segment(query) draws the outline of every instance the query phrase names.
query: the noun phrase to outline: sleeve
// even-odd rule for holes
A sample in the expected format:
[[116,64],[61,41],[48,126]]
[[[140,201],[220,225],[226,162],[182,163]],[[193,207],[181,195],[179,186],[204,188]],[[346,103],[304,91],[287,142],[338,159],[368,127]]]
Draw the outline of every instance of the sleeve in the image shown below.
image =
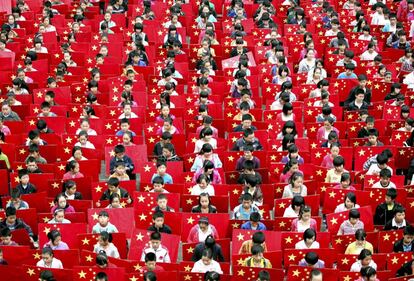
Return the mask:
[[217,261],[219,262],[223,262],[225,261],[221,246],[219,245],[217,245]]
[[198,157],[196,157],[192,166],[190,170],[190,171],[195,172],[199,169],[198,168],[202,166],[200,162],[201,162],[201,159]]
[[166,250],[166,253],[164,257],[164,262],[167,263],[171,263],[171,261],[168,250]]
[[290,197],[290,193],[288,187],[289,186],[285,186],[283,191],[282,198],[288,198]]
[[298,219],[294,219],[292,222],[291,229],[292,232],[297,232],[297,225]]
[[201,247],[198,245],[197,245],[194,250],[194,252],[192,256],[191,260],[195,262],[199,260],[200,258],[201,260],[202,252],[202,247]]
[[33,237],[34,235],[34,234],[30,226],[23,222],[22,221],[23,227],[27,232],[30,237]]
[[343,235],[344,234],[343,229],[343,222],[340,226],[339,230],[338,231],[337,235]]
[[219,235],[215,227],[212,225],[212,230],[214,239],[219,239]]
[[112,174],[114,172],[115,166],[115,158],[113,157],[110,161],[110,173]]
[[142,253],[140,261],[145,261],[145,247],[142,251]]
[[223,166],[221,161],[219,157],[218,156],[217,154],[215,158],[216,160],[215,165],[216,163],[216,168],[222,168],[222,166]]
[[117,250],[116,246],[113,245],[113,256],[114,258],[118,258],[119,260],[120,256],[118,249]]
[[377,225],[382,225],[383,223],[383,214],[382,209],[380,205],[379,204],[376,208],[376,210],[374,216],[374,224]]
[[194,243],[199,241],[196,241],[195,237],[197,229],[196,231],[196,227],[194,227],[192,228],[191,229],[188,236],[187,241],[189,243]]
[[349,255],[351,252],[351,248],[353,245],[353,243],[352,243],[348,245],[345,252],[345,255]]

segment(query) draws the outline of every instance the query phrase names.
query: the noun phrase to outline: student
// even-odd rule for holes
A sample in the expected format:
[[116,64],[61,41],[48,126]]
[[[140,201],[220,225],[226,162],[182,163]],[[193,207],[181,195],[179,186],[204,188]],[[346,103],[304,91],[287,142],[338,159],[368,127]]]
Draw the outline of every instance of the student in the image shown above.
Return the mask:
[[161,244],[161,234],[158,232],[152,232],[150,236],[150,242],[148,246],[147,246],[142,250],[141,261],[145,261],[145,255],[148,253],[155,253],[157,262],[166,263],[171,263],[171,258],[170,260],[169,252],[167,248]]
[[258,232],[254,232],[250,240],[247,240],[243,242],[238,252],[238,254],[247,254],[251,253],[251,250],[254,245],[259,245],[263,247],[265,253],[267,250],[266,244],[265,242],[266,238],[264,232],[260,231],[256,231]]
[[223,255],[221,245],[217,244],[213,236],[212,235],[208,235],[205,240],[204,242],[201,242],[196,245],[192,258],[192,261],[196,262],[202,258],[202,254],[205,249],[210,249],[212,252],[212,258],[216,261],[220,262],[224,262],[224,257]]
[[340,183],[341,181],[341,177],[343,173],[347,173],[347,170],[344,169],[344,158],[341,156],[336,156],[333,160],[333,162],[334,168],[333,168],[329,170],[328,171],[326,175],[325,182],[330,183]]
[[162,178],[164,182],[164,184],[173,184],[173,178],[167,172],[166,174],[167,167],[166,162],[159,160],[156,165],[157,169],[157,172],[153,174],[151,181],[153,181],[157,176]]
[[164,223],[165,221],[164,213],[161,211],[156,211],[158,212],[154,212],[152,216],[152,225],[149,226],[147,230],[153,232],[158,232],[163,233],[172,234],[172,231],[170,227]]
[[150,192],[163,193],[169,193],[164,187],[164,179],[160,176],[155,176],[152,180],[153,189],[151,190],[150,191]]
[[295,244],[295,249],[318,249],[320,248],[320,244],[316,240],[317,235],[315,230],[311,228],[307,228],[303,233],[303,240],[300,241]]
[[395,242],[393,248],[393,252],[414,252],[414,241],[413,243],[414,237],[414,227],[410,225],[408,225],[404,228],[403,233],[403,238]]
[[191,213],[217,213],[217,210],[215,206],[211,204],[211,202],[210,197],[208,193],[201,193],[199,196],[198,204],[196,206],[192,207]]
[[32,184],[30,182],[30,178],[27,169],[22,169],[18,171],[19,183],[15,188],[18,189],[21,195],[29,194],[37,192],[36,191],[36,187]]
[[384,144],[380,141],[378,139],[378,130],[374,128],[375,129],[370,129],[368,132],[368,141],[369,142],[365,143],[365,146],[375,147],[384,146]]
[[71,223],[71,221],[65,218],[65,210],[60,208],[58,208],[54,210],[53,215],[53,219],[52,219],[46,223],[51,224],[58,224],[62,223],[63,224],[67,224]]
[[123,162],[125,165],[126,172],[130,178],[136,179],[133,175],[134,165],[132,159],[128,156],[126,155],[125,151],[126,151],[125,147],[121,144],[119,144],[115,146],[114,150],[115,156],[111,158],[110,163],[110,173],[114,173],[115,169],[115,166],[116,162]]
[[390,180],[391,176],[391,174],[390,170],[386,169],[382,169],[380,172],[379,177],[380,175],[380,180],[373,185],[372,188],[396,188],[396,185]]
[[48,268],[63,269],[63,267],[62,262],[54,257],[54,254],[52,249],[48,247],[44,247],[46,248],[43,248],[41,256],[42,257],[41,260],[38,261],[36,265],[37,267]]
[[307,252],[305,256],[298,264],[299,266],[303,266],[315,268],[325,268],[325,263],[323,260],[319,259],[319,257],[317,253],[310,251],[312,252]]
[[22,200],[21,198],[21,194],[19,190],[20,189],[15,188],[13,189],[12,190],[10,196],[11,197],[9,202],[7,203],[6,208],[12,206],[16,208],[16,210],[28,209],[29,207],[28,203],[27,202]]
[[104,231],[108,232],[109,233],[117,233],[118,231],[117,227],[111,223],[109,222],[110,218],[108,212],[106,211],[100,211],[98,215],[98,222],[94,225],[92,229],[92,233],[100,233]]
[[112,242],[112,234],[109,233],[105,231],[101,231],[98,240],[98,242],[99,243],[95,244],[93,252],[95,253],[99,253],[100,251],[104,251],[108,257],[119,258],[120,258],[120,256],[117,248]]
[[368,267],[369,266],[375,269],[376,270],[377,269],[377,265],[372,259],[372,253],[371,251],[367,249],[363,249],[358,256],[358,260],[352,264],[351,268],[350,269],[351,272],[360,272],[362,268]]
[[136,133],[130,130],[130,122],[128,118],[122,118],[120,121],[120,130],[116,132],[115,136],[123,136],[126,132],[130,132],[134,138],[136,135]]
[[0,240],[1,238],[0,245],[1,246],[17,246],[18,244],[14,241],[12,239],[12,234],[9,228],[7,227],[3,227],[5,228],[1,228],[0,235]]
[[365,126],[360,129],[357,136],[359,137],[357,138],[367,138],[369,135],[369,130],[374,129],[374,124],[375,120],[374,117],[370,116],[368,116],[365,121]]
[[361,207],[356,203],[357,198],[354,192],[348,192],[345,196],[344,203],[339,204],[335,209],[334,213],[337,213],[351,210],[352,209],[357,209]]
[[253,203],[257,206],[262,206],[263,204],[263,194],[261,189],[258,183],[258,179],[255,175],[251,174],[247,174],[244,178],[244,182],[243,193],[248,193],[252,195],[253,199]]
[[308,229],[310,228],[316,230],[317,230],[317,224],[315,219],[311,218],[311,209],[308,205],[303,205],[300,210],[298,218],[295,218],[292,222],[291,231],[294,232],[303,232]]
[[[127,203],[127,204],[131,204],[132,200],[127,190],[120,187],[119,188],[120,183],[119,179],[114,177],[108,179],[107,183],[108,189],[104,191],[100,199],[100,201],[110,200],[109,199],[110,195],[114,193],[118,193],[119,194],[121,198],[125,198]],[[100,207],[100,203],[98,201],[96,206]]]
[[367,235],[364,229],[358,229],[355,233],[355,238],[356,240],[348,245],[346,249],[345,254],[350,255],[359,255],[360,253],[363,249],[367,249],[373,252],[373,247],[371,243],[365,240]]
[[340,179],[340,183],[334,186],[335,189],[349,190],[352,191],[357,190],[351,184],[351,177],[349,173],[347,172],[343,172]]
[[105,208],[123,208],[123,204],[121,204],[121,198],[119,194],[117,193],[112,193],[109,198],[109,203],[107,207]]
[[245,259],[243,263],[243,266],[249,267],[262,268],[272,268],[272,265],[270,261],[263,256],[264,250],[264,248],[260,245],[253,245],[251,249],[251,254],[252,256]]
[[[175,210],[169,206],[168,205],[168,199],[166,195],[162,193],[161,193],[157,195],[157,206],[153,208],[153,211],[156,212],[160,211],[163,212],[175,212]],[[169,192],[164,192],[167,193]]]
[[175,149],[173,144],[171,143],[167,143],[163,146],[162,151],[162,156],[158,157],[161,159],[163,159],[166,161],[181,161],[181,159],[175,153]]
[[264,224],[260,222],[261,217],[260,213],[256,212],[252,212],[250,215],[249,221],[246,222],[241,225],[241,229],[254,230],[262,231],[267,229],[265,225]]
[[5,228],[7,227],[12,232],[19,229],[24,229],[27,233],[29,236],[33,244],[34,239],[33,241],[34,234],[30,226],[26,224],[23,220],[16,217],[16,208],[12,207],[7,207],[5,213],[6,217],[0,222],[0,230],[1,228]]
[[307,194],[307,187],[303,184],[304,178],[303,179],[303,174],[299,172],[293,172],[289,179],[289,184],[285,186],[283,191],[282,198],[293,198],[293,197],[298,195],[302,196],[306,196]]
[[198,221],[198,224],[194,225],[190,230],[187,240],[188,243],[197,243],[201,242],[205,240],[207,236],[211,235],[216,239],[220,238],[219,237],[218,233],[214,225],[210,224],[208,218],[206,217],[200,217]]
[[172,135],[168,132],[163,132],[161,136],[161,137],[160,141],[155,144],[153,151],[153,155],[157,157],[161,156],[163,153],[163,148],[165,144],[170,143],[171,143],[172,137]]
[[394,217],[394,218],[386,223],[384,227],[384,230],[396,230],[405,228],[405,226],[409,224],[406,220],[405,217],[405,209],[406,208],[399,206],[394,209],[395,212]]
[[341,235],[354,234],[359,229],[364,229],[364,224],[360,219],[360,212],[356,209],[351,209],[349,212],[348,216],[348,220],[346,220],[341,224],[339,229],[337,235]]
[[35,162],[38,164],[47,164],[47,163],[46,159],[41,156],[39,150],[39,146],[36,144],[31,144],[29,147],[29,154],[25,161],[27,163],[30,157],[31,157],[35,158]]
[[120,181],[126,181],[131,180],[126,172],[125,162],[119,161],[115,163],[115,169],[113,173],[113,174],[110,175],[110,178],[116,178]]
[[196,262],[195,262],[193,267],[190,272],[197,273],[204,273],[213,271],[218,273],[223,275],[223,271],[221,269],[220,265],[217,261],[213,260],[213,256],[212,251],[211,249],[204,249],[202,253],[202,258]]
[[283,216],[283,217],[296,218],[300,215],[299,214],[301,208],[305,203],[305,201],[303,197],[299,195],[292,197],[291,205],[285,209]]
[[75,182],[71,180],[69,180],[62,183],[63,187],[63,188],[62,192],[66,199],[69,200],[80,200],[83,198],[81,193],[77,191],[77,186]]
[[42,247],[44,248],[49,247],[53,250],[67,250],[69,249],[68,245],[64,242],[62,240],[61,234],[58,230],[54,229],[47,234],[47,238],[50,240]]
[[253,203],[253,196],[249,193],[244,193],[241,197],[241,204],[235,207],[233,211],[233,219],[243,220],[247,220],[250,218],[250,214],[254,212],[259,212],[259,210]]
[[379,175],[381,170],[383,169],[387,169],[391,172],[391,176],[393,172],[391,168],[387,165],[389,159],[386,154],[381,153],[376,156],[377,163],[375,163],[371,164],[366,174],[367,175]]
[[66,180],[79,178],[83,178],[84,176],[80,171],[80,167],[78,162],[76,160],[72,160],[68,162],[67,163],[65,169],[66,173],[63,176],[63,180]]
[[140,270],[142,273],[151,272],[155,272],[153,273],[159,272],[163,272],[164,270],[164,268],[156,264],[157,260],[155,253],[151,252],[148,252],[145,256],[145,267],[144,267]]
[[74,207],[69,204],[66,199],[66,198],[63,193],[59,193],[55,198],[54,201],[54,205],[51,210],[51,211],[53,214],[55,210],[59,208],[64,210],[65,213],[74,213],[75,211]]
[[215,191],[213,186],[210,183],[210,179],[207,175],[203,174],[202,174],[200,175],[199,175],[196,181],[197,184],[193,186],[191,191],[191,195],[199,195],[202,193],[206,193],[210,196],[214,196],[215,195]]

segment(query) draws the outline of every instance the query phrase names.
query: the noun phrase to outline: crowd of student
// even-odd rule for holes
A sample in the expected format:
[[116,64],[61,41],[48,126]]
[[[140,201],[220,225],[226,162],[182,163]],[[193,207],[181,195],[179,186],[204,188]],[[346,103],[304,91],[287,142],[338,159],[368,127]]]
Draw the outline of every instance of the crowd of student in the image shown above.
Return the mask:
[[[197,196],[198,202],[191,207],[191,212],[200,215],[182,241],[196,244],[193,252],[191,273],[203,273],[204,280],[227,280],[228,270],[223,270],[226,260],[220,243],[219,226],[213,224],[209,215],[224,211],[212,204],[225,184],[242,189],[234,207],[225,210],[233,220],[241,220],[240,229],[254,232],[234,253],[245,256],[238,266],[260,269],[251,277],[259,281],[269,280],[280,266],[266,256],[273,251],[265,237],[274,227],[263,213],[274,198],[266,198],[266,184],[283,183],[280,197],[291,202],[282,212],[284,218],[289,218],[290,231],[304,235],[293,247],[298,250],[307,250],[296,265],[312,268],[305,275],[308,280],[331,280],[323,270],[328,267],[325,258],[319,256],[318,232],[327,228],[332,236],[355,235],[355,240],[345,247],[345,254],[357,257],[347,271],[358,273],[358,281],[413,275],[413,260],[405,262],[396,272],[382,272],[374,260],[376,248],[367,239],[370,223],[383,230],[400,234],[392,246],[395,253],[414,252],[414,228],[405,218],[407,206],[398,201],[406,186],[414,184],[414,163],[402,168],[395,163],[397,147],[414,147],[414,120],[410,114],[414,84],[414,66],[409,38],[414,35],[414,0],[396,2],[376,1],[361,2],[354,0],[338,2],[320,0],[303,2],[292,0],[280,1],[260,0],[249,2],[238,0],[189,2],[178,0],[172,2],[112,0],[48,1],[38,4],[23,0],[12,1],[12,13],[3,13],[0,37],[0,59],[14,53],[12,68],[0,73],[6,77],[13,70],[12,80],[1,78],[0,147],[0,161],[11,175],[17,174],[18,184],[9,183],[10,193],[3,195],[5,218],[0,221],[1,246],[18,246],[13,239],[13,231],[24,229],[29,237],[31,247],[41,249],[41,258],[35,266],[47,269],[64,269],[65,265],[54,256],[57,251],[70,249],[61,232],[55,228],[47,233],[48,242],[42,245],[30,226],[19,215],[19,211],[31,208],[24,197],[39,191],[30,179],[33,174],[42,174],[47,161],[42,148],[48,146],[54,132],[53,118],[70,117],[70,104],[57,104],[62,99],[59,87],[71,86],[70,99],[82,107],[79,125],[73,132],[76,138],[62,175],[63,189],[54,199],[49,224],[72,224],[67,215],[78,212],[72,203],[85,197],[78,189],[77,180],[91,177],[82,164],[89,162],[87,150],[105,150],[98,140],[103,131],[94,122],[106,118],[100,109],[116,107],[119,126],[111,135],[118,138],[107,161],[110,173],[103,191],[93,203],[100,210],[91,232],[99,235],[93,250],[97,269],[96,281],[109,280],[105,269],[115,267],[109,258],[120,259],[120,253],[111,236],[119,232],[116,221],[110,222],[110,210],[132,207],[136,198],[123,184],[135,180],[143,165],[128,153],[144,135],[156,169],[147,182],[140,182],[140,191],[149,183],[149,193],[156,193],[155,205],[147,210],[152,218],[148,243],[143,248],[139,259],[146,264],[140,270],[145,281],[154,281],[164,269],[162,264],[177,263],[169,257],[171,250],[163,242],[163,236],[175,234],[165,213],[178,212],[168,204],[170,188],[180,181],[181,173],[170,173],[169,163],[191,160],[189,169],[191,185],[188,194]],[[315,218],[307,198],[315,193],[313,184],[328,183],[334,193],[344,192],[343,202],[334,207],[334,213],[347,215],[334,232],[326,221],[322,205],[322,218]],[[19,108],[30,105],[36,89],[46,89],[35,113],[34,129],[24,132],[24,143],[29,153],[19,169],[2,146],[12,143],[19,145],[16,131],[31,114]],[[384,197],[372,212],[373,218],[363,217],[357,196],[359,190],[386,189]],[[361,144],[376,151],[364,160],[361,171],[357,171],[355,156],[345,155],[346,148]],[[80,40],[86,33],[100,46],[84,52],[90,78],[81,79],[86,62],[79,60],[79,46],[86,42]],[[336,126],[347,119],[359,123],[355,144],[346,126]],[[384,108],[397,111],[391,131],[379,128],[378,124],[389,125]],[[371,184],[362,186],[357,180],[357,173],[377,179]],[[313,170],[320,166],[327,171],[320,183],[315,181]],[[278,161],[259,156],[259,151],[282,153]],[[402,132],[406,139],[402,144],[392,144],[393,131]],[[42,269],[39,278],[46,281],[55,281],[54,272]],[[151,141],[145,124],[157,124],[154,134],[160,141]],[[231,168],[224,159],[229,152],[239,152]],[[124,44],[118,53],[110,45],[119,38],[124,38]],[[317,162],[313,150],[318,146],[325,149],[321,161]],[[36,69],[47,58],[47,76]],[[104,67],[121,65],[123,71],[110,72]],[[74,93],[81,83],[85,90],[81,99]],[[7,266],[7,259],[0,246],[0,264]],[[309,123],[305,115],[314,108],[317,113]],[[281,171],[270,172],[272,164],[283,165]],[[340,84],[348,91],[344,94],[333,88]],[[232,181],[227,173],[234,171],[239,175]],[[153,118],[143,116],[151,109],[155,110]],[[122,86],[122,92],[109,88],[115,84]],[[117,14],[128,22],[119,26]],[[63,60],[52,64],[54,53]],[[179,135],[184,135],[185,143],[176,143]],[[274,90],[269,100],[266,87]],[[374,82],[384,88],[379,90],[372,87]],[[150,86],[160,96],[150,95]],[[308,141],[318,143],[309,150]],[[27,26],[27,21],[35,23],[35,28]],[[114,105],[107,102],[108,96],[113,98]],[[194,128],[188,125],[193,121],[199,124]],[[49,42],[51,32],[57,40]],[[278,145],[271,145],[273,135]],[[168,9],[161,12],[157,4]],[[313,132],[308,123],[316,124]],[[403,185],[394,180],[403,178]]]

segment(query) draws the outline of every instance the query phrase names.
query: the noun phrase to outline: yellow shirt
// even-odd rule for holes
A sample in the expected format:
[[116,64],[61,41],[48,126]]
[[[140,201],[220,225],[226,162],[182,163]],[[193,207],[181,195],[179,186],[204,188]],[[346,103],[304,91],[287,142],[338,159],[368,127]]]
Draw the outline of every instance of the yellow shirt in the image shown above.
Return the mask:
[[[248,240],[243,242],[238,254],[251,254],[251,249],[253,245],[253,241],[252,240]],[[266,252],[267,252],[266,242],[261,245],[263,248],[265,253]]]
[[373,247],[371,243],[367,241],[365,241],[363,246],[357,246],[357,242],[355,240],[354,242],[350,243],[347,248],[345,252],[345,254],[355,255],[359,255],[360,253],[363,249],[367,249],[371,251],[372,254],[373,252]]
[[246,258],[243,263],[243,266],[249,267],[262,268],[272,268],[272,264],[271,263],[268,259],[264,258],[262,258],[258,264],[256,263],[254,263],[253,257],[248,257],[250,258]]

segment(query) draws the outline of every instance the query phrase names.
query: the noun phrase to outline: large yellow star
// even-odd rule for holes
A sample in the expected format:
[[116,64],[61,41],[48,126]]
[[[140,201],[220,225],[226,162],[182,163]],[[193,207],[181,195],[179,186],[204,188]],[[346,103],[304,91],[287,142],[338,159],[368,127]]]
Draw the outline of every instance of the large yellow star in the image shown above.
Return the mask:
[[237,235],[238,241],[243,241],[244,239],[244,235],[240,233]]
[[194,248],[193,247],[189,247],[187,250],[187,253],[193,253],[194,252]]
[[292,272],[294,277],[299,277],[300,273],[301,272],[297,269]]
[[28,268],[27,273],[27,274],[31,276],[35,274],[35,273],[34,269]]
[[145,221],[147,217],[148,216],[143,213],[139,216],[140,220],[141,221]]
[[288,244],[292,243],[292,239],[293,240],[289,235],[286,239],[285,237],[285,242]]
[[187,224],[191,224],[191,226],[194,222],[194,220],[191,216],[190,218],[187,218]]
[[89,241],[91,241],[86,237],[82,240],[82,244],[85,245],[89,245]]
[[238,276],[244,276],[245,273],[243,269],[240,269],[238,272]]
[[136,281],[139,279],[135,277],[135,275],[129,278],[130,281]]
[[86,272],[83,271],[83,270],[80,272],[78,272],[79,276],[79,278],[86,278]]
[[185,272],[190,272],[191,270],[191,266],[188,265],[184,267]]
[[141,234],[141,232],[136,235],[137,242],[138,240],[141,241],[142,241],[144,236]]
[[85,257],[87,262],[92,262],[93,259],[91,255],[89,255]]

